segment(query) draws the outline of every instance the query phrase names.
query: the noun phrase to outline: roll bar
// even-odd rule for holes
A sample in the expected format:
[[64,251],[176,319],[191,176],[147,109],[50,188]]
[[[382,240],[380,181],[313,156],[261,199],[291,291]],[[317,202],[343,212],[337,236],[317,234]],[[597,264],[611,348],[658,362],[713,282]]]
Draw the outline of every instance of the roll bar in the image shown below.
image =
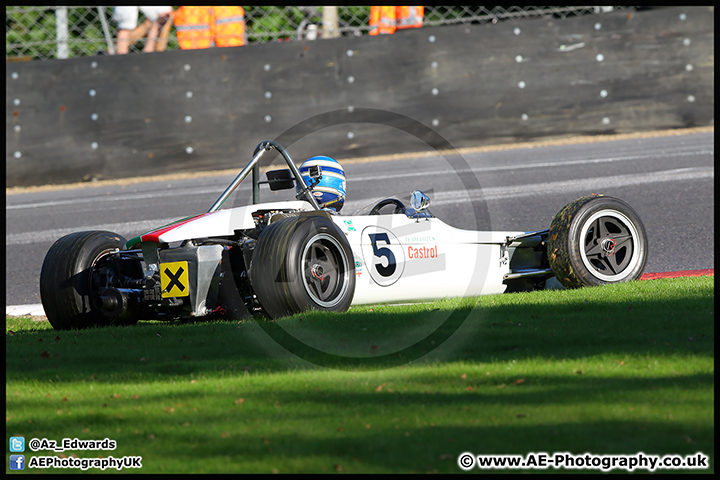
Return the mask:
[[265,152],[274,149],[280,153],[286,162],[298,185],[302,185],[303,189],[295,197],[299,199],[304,199],[310,203],[316,210],[321,210],[319,205],[311,193],[311,189],[306,186],[297,167],[287,151],[283,146],[272,140],[262,142],[256,147],[251,160],[242,170],[210,208],[208,213],[218,210],[221,206],[247,176],[252,170],[253,174],[253,204],[259,203],[259,160]]

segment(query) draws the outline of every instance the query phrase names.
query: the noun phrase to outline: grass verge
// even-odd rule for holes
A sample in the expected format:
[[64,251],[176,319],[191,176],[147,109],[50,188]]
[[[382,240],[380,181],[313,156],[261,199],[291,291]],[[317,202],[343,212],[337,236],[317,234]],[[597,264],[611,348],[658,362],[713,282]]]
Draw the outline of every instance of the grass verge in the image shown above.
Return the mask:
[[142,456],[142,473],[271,473],[326,472],[363,473],[460,472],[457,462],[459,453],[524,455],[528,452],[614,454],[703,454],[710,456],[710,468],[698,472],[714,472],[714,276],[634,282],[599,288],[498,295],[403,306],[358,307],[345,314],[309,313],[273,322],[236,322],[177,324],[142,322],[135,327],[56,332],[47,324],[21,318],[6,318],[6,431],[8,437],[117,440],[114,451],[25,452],[27,462],[35,455],[74,456],[81,458]]

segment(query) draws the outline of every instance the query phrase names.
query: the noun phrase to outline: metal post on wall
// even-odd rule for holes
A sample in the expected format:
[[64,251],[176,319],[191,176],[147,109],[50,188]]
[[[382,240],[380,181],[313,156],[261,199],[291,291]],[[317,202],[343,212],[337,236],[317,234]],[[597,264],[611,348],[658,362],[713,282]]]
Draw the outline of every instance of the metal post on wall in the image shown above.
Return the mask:
[[103,7],[98,7],[99,14],[101,22],[109,53],[113,56],[115,53],[114,44],[111,36],[109,30]]
[[57,7],[56,12],[56,25],[57,47],[57,59],[67,59],[69,55],[68,42],[68,26],[67,7]]
[[323,20],[322,19],[323,29],[322,38],[334,38],[339,37],[339,33],[338,14],[337,6],[322,6],[323,10],[322,14]]

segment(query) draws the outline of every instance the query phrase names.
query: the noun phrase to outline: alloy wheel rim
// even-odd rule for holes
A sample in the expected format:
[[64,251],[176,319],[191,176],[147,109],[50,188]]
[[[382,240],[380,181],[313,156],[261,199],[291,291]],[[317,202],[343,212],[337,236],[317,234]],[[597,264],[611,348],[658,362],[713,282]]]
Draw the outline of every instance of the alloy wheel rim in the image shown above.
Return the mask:
[[580,253],[583,263],[591,274],[602,281],[613,282],[623,280],[632,273],[640,260],[639,235],[638,230],[626,215],[614,210],[601,210],[592,215],[584,224],[580,234],[581,247]]
[[303,250],[302,259],[302,277],[305,290],[315,303],[324,308],[331,308],[339,304],[348,288],[349,264],[341,245],[334,237],[325,233],[319,233],[312,237]]

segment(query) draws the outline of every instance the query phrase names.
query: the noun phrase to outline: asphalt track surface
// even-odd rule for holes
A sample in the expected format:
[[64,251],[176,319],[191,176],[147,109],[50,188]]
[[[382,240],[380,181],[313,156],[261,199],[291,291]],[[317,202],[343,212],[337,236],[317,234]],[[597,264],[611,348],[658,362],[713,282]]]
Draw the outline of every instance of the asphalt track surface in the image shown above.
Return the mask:
[[[714,130],[703,129],[700,133],[675,132],[615,138],[585,139],[496,148],[461,150],[461,154],[401,155],[394,158],[357,159],[336,158],[344,166],[348,182],[348,199],[342,214],[365,210],[384,197],[396,197],[406,201],[412,189],[423,189],[431,198],[430,211],[451,225],[464,229],[530,231],[548,228],[554,215],[568,202],[592,192],[615,196],[627,201],[641,216],[649,237],[648,273],[714,269]],[[129,238],[177,219],[206,211],[238,172],[222,172],[196,175],[78,185],[55,188],[7,189],[6,194],[6,305],[39,304],[39,274],[45,254],[55,240],[64,235],[81,230],[109,230]],[[250,189],[243,184],[224,206],[250,204]],[[291,198],[288,192],[262,192],[261,201]],[[468,191],[473,175],[481,188]],[[238,171],[250,159],[250,153],[238,161]],[[333,152],[318,151],[314,153],[333,156]]]

